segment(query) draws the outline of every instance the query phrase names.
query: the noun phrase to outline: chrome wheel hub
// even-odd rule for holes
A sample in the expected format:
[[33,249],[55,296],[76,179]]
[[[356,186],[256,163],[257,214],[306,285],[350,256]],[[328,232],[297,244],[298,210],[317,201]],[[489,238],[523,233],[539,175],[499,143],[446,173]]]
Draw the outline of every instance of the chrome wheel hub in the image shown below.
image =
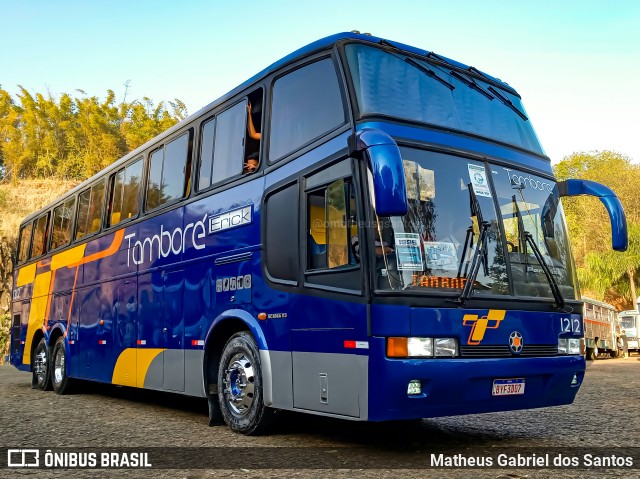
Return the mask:
[[255,390],[253,365],[247,356],[241,352],[232,357],[224,373],[223,382],[223,393],[225,399],[234,413],[242,416],[248,413],[254,400]]
[[54,360],[54,380],[56,384],[60,384],[63,380],[65,369],[65,356],[62,350],[58,350]]
[[44,383],[46,379],[47,365],[47,359],[46,350],[43,349],[36,354],[35,363],[35,370],[38,382],[39,383]]

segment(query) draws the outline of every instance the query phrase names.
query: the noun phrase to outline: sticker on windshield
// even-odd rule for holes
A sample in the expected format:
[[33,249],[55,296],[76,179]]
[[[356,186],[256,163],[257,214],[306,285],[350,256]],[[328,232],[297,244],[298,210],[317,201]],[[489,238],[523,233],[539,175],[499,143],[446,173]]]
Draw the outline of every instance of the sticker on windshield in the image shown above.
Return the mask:
[[485,167],[472,164],[468,164],[468,169],[470,178],[474,191],[477,196],[482,196],[491,198],[491,194],[486,175]]
[[420,237],[418,234],[406,233],[397,233],[395,236],[395,249],[398,267],[398,270],[420,271],[423,269],[422,252],[420,246]]
[[455,244],[450,242],[428,242],[423,242],[427,268],[450,271],[457,271],[458,267],[458,259]]

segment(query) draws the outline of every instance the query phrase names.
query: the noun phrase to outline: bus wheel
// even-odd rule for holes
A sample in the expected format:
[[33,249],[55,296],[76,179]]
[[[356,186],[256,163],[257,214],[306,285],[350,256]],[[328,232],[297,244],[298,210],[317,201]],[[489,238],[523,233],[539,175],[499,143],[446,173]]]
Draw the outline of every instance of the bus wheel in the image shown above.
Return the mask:
[[50,384],[49,357],[46,342],[44,338],[42,338],[35,349],[32,358],[31,368],[32,372],[32,387],[35,389],[46,390],[50,389]]
[[51,371],[52,383],[54,391],[58,394],[64,394],[69,392],[71,384],[71,380],[67,375],[67,362],[64,338],[60,337],[56,342],[52,353],[51,364],[52,369]]
[[226,344],[222,353],[218,373],[218,383],[219,387],[218,398],[223,418],[229,427],[236,432],[246,435],[256,435],[265,431],[271,423],[273,411],[264,406],[263,397],[263,386],[259,350],[252,336],[247,332],[243,331],[233,335]]

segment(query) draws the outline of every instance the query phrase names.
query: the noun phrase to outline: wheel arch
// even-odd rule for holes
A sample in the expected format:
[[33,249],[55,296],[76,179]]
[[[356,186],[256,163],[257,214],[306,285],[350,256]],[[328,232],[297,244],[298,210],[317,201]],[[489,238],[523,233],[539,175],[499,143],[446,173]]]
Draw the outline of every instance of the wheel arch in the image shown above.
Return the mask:
[[211,325],[205,337],[203,364],[203,383],[205,393],[208,397],[211,393],[217,393],[217,387],[210,391],[210,385],[217,385],[218,368],[222,351],[229,338],[234,334],[241,331],[246,331],[250,333],[256,342],[259,350],[267,349],[267,345],[266,340],[257,319],[244,310],[229,310],[216,318]]

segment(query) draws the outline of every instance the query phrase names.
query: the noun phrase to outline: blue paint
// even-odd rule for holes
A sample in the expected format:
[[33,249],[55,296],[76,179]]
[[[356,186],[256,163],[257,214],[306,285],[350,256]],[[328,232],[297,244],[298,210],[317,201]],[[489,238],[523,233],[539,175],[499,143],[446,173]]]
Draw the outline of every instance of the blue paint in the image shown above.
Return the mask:
[[[436,129],[385,121],[351,121],[349,131],[332,135],[282,165],[276,165],[231,188],[198,197],[125,227],[121,247],[113,254],[78,267],[57,269],[45,337],[58,329],[67,333],[68,376],[110,383],[117,359],[127,349],[161,348],[182,351],[204,349],[228,321],[240,322],[253,336],[260,350],[341,355],[348,359],[355,355],[368,358],[368,419],[375,421],[529,408],[571,403],[579,387],[570,385],[575,374],[581,382],[586,366],[581,356],[477,358],[388,359],[385,354],[388,336],[454,337],[462,348],[471,346],[472,321],[464,316],[483,318],[489,310],[436,307],[423,297],[381,299],[372,294],[347,294],[309,286],[311,276],[301,274],[296,288],[268,283],[263,274],[265,245],[261,233],[266,222],[262,206],[264,191],[281,182],[299,180],[304,192],[304,179],[317,164],[348,158],[351,137],[355,162],[368,160],[361,152],[370,149],[370,170],[379,213],[396,214],[406,210],[405,179],[396,144],[410,143],[552,176],[551,164],[545,157],[479,138]],[[561,337],[582,337],[581,331],[564,332],[560,320],[567,318],[581,325],[581,315],[508,309],[503,319],[487,328],[479,345],[507,349],[510,333],[519,332],[525,344],[553,348]],[[337,41],[353,39],[376,43],[377,37],[346,33],[324,38],[280,60],[221,99],[215,105],[293,61],[334,46]],[[568,194],[596,194],[608,208],[614,227],[614,247],[622,249],[627,230],[623,212],[614,195],[597,184],[568,182]],[[21,314],[20,340],[25,341],[33,286],[29,284],[14,292],[13,314]],[[251,222],[212,232],[209,219],[244,207],[251,207]],[[523,396],[491,397],[493,379],[526,378],[526,388]],[[117,235],[112,231],[87,242],[85,257],[107,250]],[[416,378],[423,383],[422,395],[407,396],[407,384]],[[12,352],[11,364],[26,371],[30,366],[22,363],[23,351]],[[367,187],[369,178],[356,175],[359,187]],[[397,47],[419,54],[427,52],[396,43]],[[38,273],[49,271],[44,259]],[[500,300],[496,298],[491,307],[500,309]],[[370,278],[362,266],[364,282]],[[283,371],[271,371],[275,377]],[[467,66],[446,60],[463,68]]]

